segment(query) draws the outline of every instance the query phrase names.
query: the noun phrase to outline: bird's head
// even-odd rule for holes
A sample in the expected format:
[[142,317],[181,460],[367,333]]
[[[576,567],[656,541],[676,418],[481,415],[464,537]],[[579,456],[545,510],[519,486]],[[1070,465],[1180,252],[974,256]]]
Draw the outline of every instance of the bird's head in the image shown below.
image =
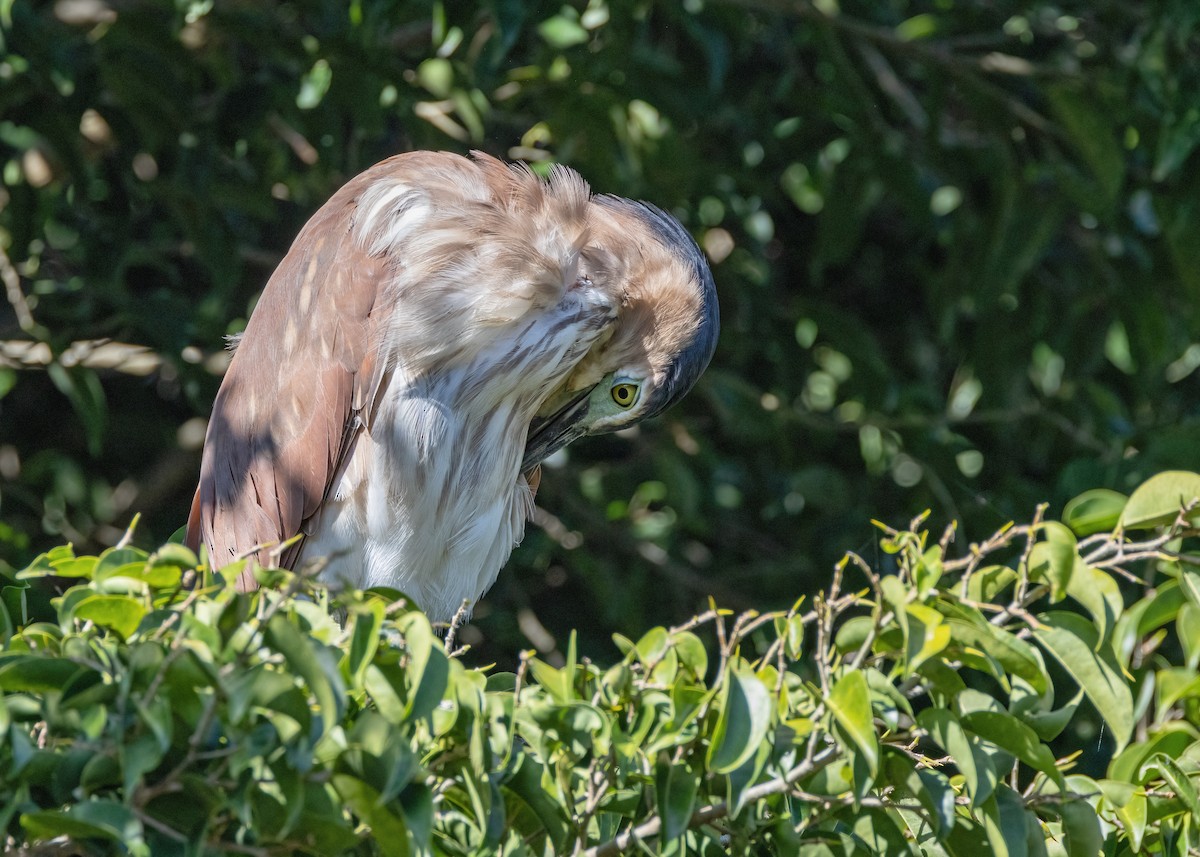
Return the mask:
[[609,332],[539,408],[530,430],[521,471],[528,472],[550,455],[583,435],[605,433],[627,428],[668,408],[691,388],[710,361],[716,345],[719,317],[715,286],[707,261],[692,237],[673,216],[652,205],[612,196],[596,196],[589,202],[587,243],[580,252],[578,277],[611,294],[618,305],[617,317]]

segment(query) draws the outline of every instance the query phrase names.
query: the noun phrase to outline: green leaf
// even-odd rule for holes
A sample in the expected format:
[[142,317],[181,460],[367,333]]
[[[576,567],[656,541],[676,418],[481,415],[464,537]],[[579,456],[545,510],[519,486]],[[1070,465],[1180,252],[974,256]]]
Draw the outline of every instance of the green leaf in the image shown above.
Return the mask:
[[589,38],[587,30],[576,21],[563,15],[558,15],[542,22],[537,28],[540,36],[553,48],[561,50],[587,42]]
[[993,565],[978,570],[972,574],[968,582],[968,598],[975,602],[990,602],[1015,582],[1018,576],[1014,570],[1005,566]]
[[1121,515],[1120,526],[1124,529],[1148,529],[1172,524],[1186,505],[1200,498],[1200,475],[1183,471],[1167,471],[1153,476],[1137,488],[1131,495]]
[[97,559],[97,563],[93,573],[94,578],[99,581],[119,573],[127,567],[133,566],[139,570],[146,563],[147,554],[139,549],[128,547],[122,548],[110,548],[103,551]]
[[667,651],[668,637],[666,629],[662,627],[655,627],[646,632],[636,644],[635,649],[639,661],[647,666],[652,666],[664,657]]
[[688,631],[681,631],[672,634],[670,642],[678,656],[680,664],[691,673],[692,680],[704,681],[708,668],[708,656],[704,644],[695,634]]
[[[727,668],[720,692],[714,704],[718,717],[707,753],[707,767],[712,773],[727,774],[739,767],[754,754],[765,736],[771,721],[772,704],[770,692],[743,660],[734,657]],[[864,681],[862,686],[865,699],[866,686]]]
[[864,845],[868,854],[877,855],[899,855],[912,853],[903,833],[889,814],[882,809],[868,808],[857,814],[853,821],[852,830],[856,839]]
[[555,853],[563,853],[570,828],[565,810],[543,786],[544,766],[529,754],[519,754],[512,771],[503,782],[506,790],[526,805],[537,818],[550,841]]
[[127,596],[98,594],[88,596],[77,603],[74,610],[74,615],[77,620],[90,621],[101,627],[108,628],[114,631],[124,639],[131,637],[136,630],[146,612],[145,607],[139,601]]
[[973,806],[979,806],[990,797],[997,783],[996,774],[987,755],[977,750],[966,734],[957,717],[949,710],[929,707],[918,715],[918,723],[951,758],[962,774]]
[[977,609],[958,603],[939,598],[934,604],[935,608],[947,617],[952,633],[952,645],[976,647],[998,662],[1007,672],[1021,677],[1040,694],[1046,693],[1048,682],[1043,664],[1035,649],[1023,640],[989,622]]
[[441,57],[431,57],[421,62],[417,69],[417,81],[433,95],[438,98],[445,98],[449,96],[452,90],[454,79],[453,65],[448,59]]
[[386,606],[379,601],[371,600],[357,607],[353,615],[353,625],[350,646],[345,656],[349,676],[354,687],[359,688],[363,686],[367,668],[373,660],[378,649]]
[[1171,722],[1150,733],[1145,740],[1130,744],[1123,752],[1115,755],[1109,766],[1108,774],[1113,780],[1139,784],[1143,782],[1141,775],[1145,762],[1159,752],[1169,758],[1179,758],[1200,736],[1190,725],[1184,722]]
[[1154,754],[1143,766],[1138,779],[1143,779],[1153,769],[1157,769],[1162,778],[1181,801],[1191,815],[1193,819],[1200,820],[1200,801],[1195,786],[1191,781],[1188,774],[1171,758],[1160,752]]
[[976,711],[965,715],[960,719],[963,728],[1015,756],[1028,766],[1045,774],[1063,789],[1064,783],[1062,775],[1056,766],[1054,756],[1048,747],[1042,744],[1037,734],[1032,728],[1009,714],[996,711]]
[[943,563],[942,550],[939,545],[934,545],[924,552],[914,568],[913,577],[919,599],[925,599],[934,590],[943,573]]
[[35,840],[48,840],[63,836],[76,839],[100,838],[133,846],[141,844],[143,837],[143,827],[132,810],[115,801],[105,800],[89,800],[72,805],[64,810],[48,810],[25,813],[21,816],[21,824]]
[[852,654],[860,648],[867,638],[874,626],[874,621],[871,616],[860,615],[851,617],[840,623],[834,638],[834,644],[837,650],[844,654]]
[[1117,526],[1128,499],[1124,494],[1108,489],[1101,488],[1087,491],[1069,501],[1063,509],[1062,520],[1077,536],[1082,537],[1101,532],[1111,531]]
[[696,804],[696,799],[700,783],[700,775],[690,763],[675,763],[666,751],[660,752],[655,768],[655,788],[657,809],[662,822],[659,839],[663,847],[680,836],[688,829]]
[[956,793],[945,775],[933,768],[918,768],[908,756],[889,746],[886,750],[888,779],[900,792],[918,800],[925,810],[935,833],[943,836],[953,828],[956,816],[955,809]]
[[326,663],[326,653],[318,650],[319,642],[300,633],[281,611],[272,616],[268,622],[265,637],[268,644],[284,656],[290,668],[303,678],[316,701],[321,717],[323,735],[336,726],[341,717],[344,694],[340,673],[335,663]]
[[1200,678],[1194,669],[1183,667],[1172,667],[1159,670],[1155,673],[1158,699],[1156,707],[1156,722],[1167,720],[1171,709],[1181,700],[1200,697]]
[[1083,564],[1078,554],[1075,536],[1066,526],[1054,521],[1046,521],[1041,528],[1046,540],[1037,543],[1030,552],[1029,561],[1029,573],[1033,580],[1045,579],[1051,584],[1051,600],[1055,603],[1064,597],[1075,569]]
[[45,657],[38,655],[20,655],[0,661],[0,690],[7,692],[22,692],[41,693],[62,689],[76,674],[85,670],[86,668],[66,658]]
[[827,707],[854,747],[861,756],[872,779],[878,776],[880,757],[879,745],[873,723],[869,689],[866,678],[861,671],[852,671],[844,674],[834,685],[825,701]]
[[726,789],[727,803],[730,808],[729,818],[736,819],[750,800],[750,789],[759,779],[771,755],[772,748],[769,741],[760,743],[755,753],[740,766],[726,776],[727,790]]
[[1073,720],[1079,704],[1083,698],[1084,694],[1082,690],[1078,690],[1073,698],[1060,708],[1052,711],[1044,711],[1036,710],[1024,712],[1022,715],[1025,721],[1043,741],[1051,741],[1058,737],[1066,726]]
[[1099,820],[1093,807],[1083,799],[1065,800],[1061,807],[1067,857],[1096,857],[1104,850],[1104,840]]
[[397,627],[404,636],[410,660],[407,673],[412,686],[405,715],[419,720],[429,717],[443,698],[449,681],[449,666],[448,659],[433,632],[427,616],[418,612],[409,612],[397,619]]
[[1179,575],[1179,586],[1193,606],[1200,607],[1200,570],[1187,563],[1180,563],[1178,567]]
[[1176,617],[1176,626],[1179,640],[1185,651],[1187,669],[1195,670],[1200,662],[1200,606],[1189,603],[1181,607]]
[[1088,566],[1080,559],[1076,564],[1067,587],[1067,594],[1085,607],[1092,616],[1097,627],[1102,641],[1107,640],[1124,609],[1124,601],[1117,584],[1111,575],[1104,571]]
[[1096,652],[1100,642],[1095,627],[1082,616],[1061,611],[1053,611],[1038,616],[1038,621],[1044,626],[1034,631],[1034,639],[1060,662],[1092,702],[1112,731],[1116,744],[1115,752],[1119,754],[1129,741],[1133,727],[1133,704],[1132,693],[1120,670],[1110,658]]
[[1140,853],[1147,826],[1149,810],[1148,801],[1144,794],[1140,792],[1135,792],[1124,805],[1117,809],[1117,816],[1121,821],[1128,836],[1130,845],[1135,853]]
[[951,626],[944,621],[942,615],[935,610],[922,604],[908,604],[903,609],[907,615],[906,656],[908,671],[914,671],[928,659],[941,653],[950,642],[952,633]]
[[[994,818],[998,824],[1000,840],[1008,857],[1027,857],[1028,853],[1026,820],[1031,814],[1025,809],[1023,800],[1019,794],[1004,784],[998,784],[994,797],[995,816],[991,813],[992,804],[990,800],[985,817],[990,821]],[[994,829],[989,829],[989,840],[993,843],[997,842]]]
[[412,852],[408,828],[403,818],[380,803],[380,792],[356,777],[344,774],[334,774],[332,784],[349,809],[370,827],[373,842],[386,857],[407,857]]
[[[69,556],[57,560],[52,563],[48,572],[58,577],[77,578],[88,578],[92,576],[98,562],[96,557],[88,556],[78,558]],[[20,573],[19,577],[27,577],[36,575],[28,571]]]

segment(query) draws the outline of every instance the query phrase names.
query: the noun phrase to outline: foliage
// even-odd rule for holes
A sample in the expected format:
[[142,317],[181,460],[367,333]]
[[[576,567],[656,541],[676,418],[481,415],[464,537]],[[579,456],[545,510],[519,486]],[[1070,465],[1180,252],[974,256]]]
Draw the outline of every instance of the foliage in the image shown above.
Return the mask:
[[[955,555],[953,527],[934,543],[923,516],[901,531],[882,526],[886,572],[849,553],[829,590],[786,611],[738,616],[713,608],[675,628],[653,627],[636,641],[616,636],[622,656],[608,668],[576,655],[574,641],[561,668],[526,653],[516,674],[471,666],[450,631],[444,643],[398,592],[328,593],[285,571],[256,571],[266,588],[247,596],[233,591],[234,569],[214,578],[179,544],[149,553],[123,545],[89,557],[62,546],[44,554],[2,589],[3,651],[0,655],[0,821],[12,850],[54,841],[84,853],[177,854],[616,854],[638,841],[663,854],[761,853],[1007,855],[1194,854],[1200,846],[1200,678],[1200,557],[1186,551],[1200,512],[1200,474],[1170,472],[1155,476],[1127,497],[1092,491],[1072,502],[1063,518],[1007,527]],[[1080,747],[1062,743],[1066,725],[1089,705],[1100,714],[1109,761],[1101,777],[1077,769]],[[53,605],[34,603],[38,579],[51,574],[76,581]]]
[[138,509],[147,546],[165,539],[184,518],[197,467],[196,447],[223,364],[222,335],[240,330],[270,269],[309,214],[344,180],[381,157],[407,148],[484,148],[498,155],[574,165],[600,190],[650,199],[679,213],[712,257],[725,321],[716,363],[684,405],[632,436],[582,441],[542,484],[540,521],[464,634],[499,660],[531,641],[558,663],[571,627],[585,652],[601,651],[611,630],[628,634],[699,611],[710,593],[731,608],[782,604],[822,582],[845,546],[870,544],[869,515],[895,523],[933,505],[975,540],[1048,497],[1056,506],[1089,485],[1125,491],[1159,469],[1200,469],[1197,176],[1198,15],[1192,2],[831,2],[758,0],[433,4],[410,2],[0,2],[0,249],[5,294],[17,309],[0,312],[0,558],[16,568],[62,540],[93,551],[115,544]]

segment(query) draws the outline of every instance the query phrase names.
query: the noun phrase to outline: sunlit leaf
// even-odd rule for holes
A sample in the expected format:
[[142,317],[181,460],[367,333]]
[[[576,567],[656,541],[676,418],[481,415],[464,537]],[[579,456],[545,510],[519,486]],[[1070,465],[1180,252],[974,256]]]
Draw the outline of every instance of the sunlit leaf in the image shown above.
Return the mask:
[[1120,524],[1124,529],[1134,530],[1169,525],[1177,519],[1184,507],[1200,498],[1200,475],[1182,471],[1167,471],[1153,476],[1133,491],[1121,515]]
[[879,766],[879,745],[872,719],[872,711],[868,686],[864,675],[858,671],[851,671],[840,677],[834,685],[825,701],[831,713],[850,741],[854,750],[861,755],[872,778],[877,777]]
[[772,704],[768,690],[752,671],[742,661],[734,661],[727,668],[724,682],[716,703],[718,717],[708,752],[707,766],[713,773],[726,774],[736,769],[755,753],[770,723]]
[[1128,500],[1127,496],[1109,489],[1092,489],[1074,498],[1065,505],[1062,515],[1062,521],[1078,536],[1083,537],[1115,528]]
[[1112,731],[1118,753],[1124,748],[1131,735],[1133,727],[1133,701],[1130,689],[1117,666],[1096,651],[1100,641],[1095,627],[1084,618],[1075,614],[1058,611],[1039,615],[1039,620],[1044,626],[1034,631],[1034,638],[1063,665],[1095,706]]

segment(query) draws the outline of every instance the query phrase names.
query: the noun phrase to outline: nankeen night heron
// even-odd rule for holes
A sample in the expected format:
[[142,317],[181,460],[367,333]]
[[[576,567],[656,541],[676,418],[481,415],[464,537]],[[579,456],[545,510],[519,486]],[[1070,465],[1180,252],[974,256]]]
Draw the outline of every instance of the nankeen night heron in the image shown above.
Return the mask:
[[[359,587],[389,585],[410,594],[435,620],[448,620],[464,601],[473,603],[489,588],[524,530],[544,458],[581,436],[620,430],[659,413],[689,390],[712,357],[718,330],[717,300],[712,276],[700,249],[676,219],[651,204],[591,193],[586,181],[569,169],[554,166],[547,179],[477,152],[471,159],[448,153],[413,152],[384,160],[344,185],[307,223],[262,292],[216,397],[188,528],[189,544],[206,546],[214,568],[300,534],[278,558],[286,568],[324,557],[323,580]],[[253,575],[242,573],[239,587],[254,588]]]

